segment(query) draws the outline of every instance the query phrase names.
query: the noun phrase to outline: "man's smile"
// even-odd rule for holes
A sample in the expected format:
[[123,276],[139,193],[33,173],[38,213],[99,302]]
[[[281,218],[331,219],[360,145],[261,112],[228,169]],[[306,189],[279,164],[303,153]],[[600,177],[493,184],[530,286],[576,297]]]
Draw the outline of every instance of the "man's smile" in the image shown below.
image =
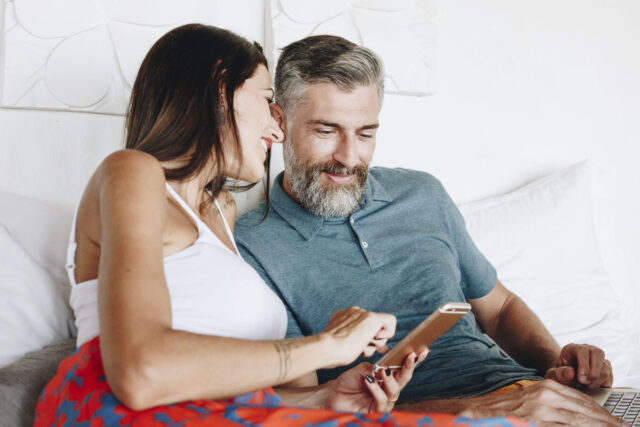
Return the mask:
[[341,174],[334,174],[327,172],[321,172],[331,181],[339,185],[345,185],[350,183],[353,181],[354,175],[352,174],[347,175]]

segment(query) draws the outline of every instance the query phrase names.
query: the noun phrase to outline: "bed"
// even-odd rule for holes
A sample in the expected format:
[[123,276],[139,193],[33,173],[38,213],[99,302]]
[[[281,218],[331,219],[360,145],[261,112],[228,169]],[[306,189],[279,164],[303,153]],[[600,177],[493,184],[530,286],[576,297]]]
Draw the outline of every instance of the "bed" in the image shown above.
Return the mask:
[[[428,28],[437,35],[437,44],[429,47],[437,62],[428,74],[438,78],[421,89],[431,96],[412,96],[399,90],[385,97],[374,164],[426,170],[441,180],[456,202],[477,245],[497,268],[501,281],[529,304],[560,343],[579,342],[602,346],[613,365],[616,386],[640,386],[640,287],[636,262],[640,251],[638,148],[640,100],[640,37],[637,31],[640,3],[623,2],[616,9],[595,0],[557,4],[533,1],[513,2],[441,1],[437,8],[437,26]],[[94,107],[72,107],[85,98],[70,99],[66,106],[49,97],[40,105],[42,86],[7,68],[7,64],[36,68],[22,53],[29,52],[45,57],[31,32],[15,30],[20,20],[12,18],[21,0],[0,1],[3,43],[8,39],[21,49],[2,49],[0,128],[0,358],[0,425],[30,425],[37,395],[56,369],[59,360],[75,349],[75,329],[68,303],[69,288],[64,266],[70,219],[89,176],[105,156],[123,145],[122,107],[127,90],[112,84]],[[193,1],[200,15],[266,44],[268,56],[273,56],[272,25],[282,16],[305,12],[301,1]],[[122,41],[141,39],[148,44],[159,35],[153,19],[173,22],[180,9],[168,14],[172,1],[147,16],[143,7],[135,11],[151,30],[119,25],[117,17],[94,28],[122,30],[120,39],[98,51],[126,55],[139,45]],[[40,9],[29,22],[51,31],[68,31],[58,25],[78,24],[74,19],[48,19]],[[256,205],[263,196],[259,187],[235,196],[241,213]],[[62,4],[79,8],[79,1],[40,3],[51,14],[62,14]],[[313,25],[278,21],[286,36]],[[282,169],[281,149],[276,146],[273,153],[272,176]],[[118,77],[125,86],[137,69],[131,65]],[[20,97],[11,95],[23,83],[35,91]],[[393,1],[370,2],[382,8],[407,3]],[[331,2],[331,7],[358,6],[360,2]],[[59,33],[42,36],[46,46]],[[416,52],[404,48],[396,50],[408,57]],[[117,73],[103,77],[111,85]],[[334,19],[328,29],[343,25]]]

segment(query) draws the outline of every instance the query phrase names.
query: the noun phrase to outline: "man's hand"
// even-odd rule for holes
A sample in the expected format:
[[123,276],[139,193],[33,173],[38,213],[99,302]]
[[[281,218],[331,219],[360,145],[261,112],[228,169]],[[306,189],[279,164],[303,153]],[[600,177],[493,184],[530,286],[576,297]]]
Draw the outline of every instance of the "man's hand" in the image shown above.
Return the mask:
[[544,380],[538,383],[516,390],[502,394],[482,396],[478,398],[470,399],[469,404],[459,415],[470,417],[483,417],[510,416],[519,417],[538,424],[545,425],[617,426],[626,425],[623,421],[611,415],[604,409],[588,396],[576,390],[549,380]]
[[562,384],[575,386],[576,385],[582,385],[590,388],[607,387],[612,387],[613,377],[611,363],[606,359],[603,351],[597,347],[583,344],[567,344],[561,351],[560,355],[556,361],[554,367],[546,371],[545,378],[554,380]]

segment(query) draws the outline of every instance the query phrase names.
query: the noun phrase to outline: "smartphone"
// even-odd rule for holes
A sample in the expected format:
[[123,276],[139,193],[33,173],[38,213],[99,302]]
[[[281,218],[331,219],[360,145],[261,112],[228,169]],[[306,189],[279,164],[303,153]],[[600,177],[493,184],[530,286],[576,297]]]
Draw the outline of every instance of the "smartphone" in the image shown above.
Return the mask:
[[429,316],[377,362],[374,368],[374,373],[379,370],[388,368],[395,370],[402,368],[405,358],[409,353],[414,352],[418,355],[423,351],[452,326],[463,316],[470,311],[471,307],[469,303],[456,303],[450,302],[442,305],[433,313]]

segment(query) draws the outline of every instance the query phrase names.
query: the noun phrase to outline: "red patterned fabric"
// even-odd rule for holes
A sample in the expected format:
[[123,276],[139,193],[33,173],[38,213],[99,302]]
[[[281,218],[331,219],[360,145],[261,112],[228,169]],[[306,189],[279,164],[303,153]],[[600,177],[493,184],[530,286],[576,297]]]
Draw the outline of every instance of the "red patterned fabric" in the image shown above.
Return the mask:
[[448,414],[425,413],[421,414],[397,412],[364,414],[345,413],[326,410],[284,407],[281,398],[270,388],[231,399],[214,401],[208,400],[192,401],[152,408],[144,411],[134,411],[121,404],[111,392],[104,375],[99,348],[99,339],[97,337],[83,345],[72,355],[61,362],[57,373],[45,388],[39,398],[34,425],[39,426],[202,426],[318,426],[326,427],[357,426],[526,426],[531,424],[519,420],[502,418],[471,420]]

